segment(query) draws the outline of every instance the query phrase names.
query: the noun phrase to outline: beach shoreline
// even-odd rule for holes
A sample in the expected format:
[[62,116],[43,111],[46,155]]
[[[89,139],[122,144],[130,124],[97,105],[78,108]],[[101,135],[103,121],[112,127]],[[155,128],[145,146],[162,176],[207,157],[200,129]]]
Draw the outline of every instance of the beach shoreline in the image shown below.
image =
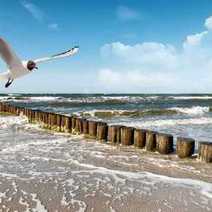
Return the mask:
[[22,117],[8,116],[0,116],[0,142],[2,147],[0,153],[0,166],[1,172],[0,181],[1,185],[0,192],[0,207],[3,211],[7,208],[25,211],[31,209],[35,211],[129,211],[210,211],[212,207],[212,184],[210,164],[188,159],[184,160],[179,160],[173,155],[166,156],[155,153],[151,153],[133,148],[121,146],[107,145],[91,139],[86,139],[81,136],[71,135],[65,135],[41,129],[34,125],[28,124],[26,119]]

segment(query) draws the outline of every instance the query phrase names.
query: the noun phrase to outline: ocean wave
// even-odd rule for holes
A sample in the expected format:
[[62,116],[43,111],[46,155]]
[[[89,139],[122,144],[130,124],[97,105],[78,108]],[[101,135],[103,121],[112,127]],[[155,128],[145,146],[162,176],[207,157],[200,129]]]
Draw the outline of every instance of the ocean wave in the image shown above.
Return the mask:
[[85,94],[45,94],[47,95],[37,94],[34,95],[30,94],[2,94],[0,97],[1,100],[28,101],[54,101],[80,103],[99,103],[103,102],[116,103],[137,103],[148,102],[164,100],[166,101],[173,100],[208,100],[212,99],[212,95],[189,95],[143,95],[145,94],[137,95],[111,95]]
[[75,113],[78,115],[91,117],[106,118],[118,117],[122,116],[131,117],[135,117],[154,116],[164,116],[180,114],[199,115],[201,115],[205,113],[210,112],[210,107],[206,107],[194,106],[195,107],[188,108],[184,108],[176,107],[164,109],[160,109],[140,110],[94,110],[79,112]]
[[203,117],[201,118],[197,118],[173,119],[169,119],[151,120],[142,121],[124,122],[116,122],[112,124],[118,124],[125,125],[133,127],[145,128],[149,129],[161,127],[166,127],[184,125],[201,125],[212,124],[212,118]]
[[208,107],[194,106],[189,108],[187,107],[188,108],[174,107],[169,109],[180,113],[182,113],[194,115],[199,115],[197,114],[201,115],[203,114],[211,111],[211,109],[212,108]]
[[199,100],[208,100],[212,99],[212,96],[205,95],[207,96],[170,96],[169,98],[177,100],[196,100],[194,99]]
[[134,117],[151,116],[169,115],[173,115],[178,113],[177,111],[169,109],[154,109],[150,110],[142,110],[144,111],[136,110],[94,110],[82,112],[77,113],[82,116],[96,117],[101,118],[106,118],[120,116]]
[[15,95],[9,94],[11,95],[4,96],[0,96],[0,100],[5,101],[24,102],[48,102],[67,103],[71,103],[75,104],[80,103],[88,103],[86,104],[99,103],[117,104],[126,103],[141,103],[147,101],[155,101],[161,97],[159,96],[102,96],[85,96],[81,95],[77,96],[62,96],[64,95],[58,96],[33,96]]
[[64,98],[59,97],[49,96],[42,96],[40,97],[32,97],[28,98],[29,100],[34,101],[56,101]]

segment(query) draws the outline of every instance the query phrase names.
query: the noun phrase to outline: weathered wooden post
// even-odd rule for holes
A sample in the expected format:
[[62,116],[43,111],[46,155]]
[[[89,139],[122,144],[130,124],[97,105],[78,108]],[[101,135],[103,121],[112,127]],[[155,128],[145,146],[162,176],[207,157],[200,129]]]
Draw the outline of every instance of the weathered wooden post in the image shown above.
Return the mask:
[[52,119],[52,113],[50,112],[48,112],[48,117],[47,124],[46,128],[49,129],[51,129]]
[[78,117],[72,117],[72,134],[76,134],[76,118]]
[[48,122],[49,116],[49,112],[45,112],[44,117],[44,123],[43,127],[46,128],[48,128]]
[[173,152],[174,151],[173,146],[173,136],[169,134],[162,133],[158,133],[156,136],[156,149],[159,153],[164,154],[168,154]]
[[210,163],[212,162],[212,143],[210,142],[199,142],[199,146],[198,144],[199,148],[198,147],[199,158],[200,160],[205,162]]
[[61,117],[61,125],[60,130],[61,132],[65,132],[66,126],[66,116],[64,115],[59,116]]
[[88,125],[89,123],[88,128],[89,126],[89,137],[94,139],[95,137],[96,139],[97,131],[97,122],[95,121],[89,121]]
[[0,102],[0,112],[2,112],[3,104],[4,103]]
[[75,130],[77,134],[81,134],[83,130],[83,122],[82,118],[78,117],[76,119],[76,125]]
[[38,123],[39,119],[39,110],[36,110],[35,113],[35,123]]
[[124,126],[118,125],[112,125],[108,127],[108,141],[114,144],[120,144],[121,140],[121,128]]
[[72,122],[72,117],[68,116],[66,116],[64,117],[65,121],[64,125],[65,123],[64,132],[69,133],[71,133],[71,128],[72,130],[71,126]]
[[156,136],[157,132],[148,130],[146,132],[146,150],[149,151],[155,151],[156,147]]
[[34,122],[32,120],[32,112],[34,111],[30,110],[29,111],[28,118],[28,122],[30,123]]
[[38,121],[41,126],[42,123],[42,115],[43,111],[39,111],[38,116]]
[[190,157],[194,154],[195,146],[195,140],[191,138],[177,137],[176,150],[176,152],[179,158],[185,158]]
[[18,106],[16,109],[16,115],[20,115],[20,108]]
[[81,132],[85,135],[83,136],[88,136],[89,132],[88,134],[89,131],[88,130],[88,122],[89,124],[88,120],[84,119],[82,120],[83,128],[83,132]]
[[60,121],[58,117],[57,119],[57,115],[59,114],[50,113],[49,116],[49,129],[54,130],[58,129],[57,128],[57,122]]
[[121,130],[121,144],[124,145],[132,145],[134,141],[134,128],[130,127],[122,127]]
[[52,113],[50,111],[48,114],[48,118],[46,127],[47,129],[51,129],[52,121]]
[[61,123],[62,115],[60,114],[56,114],[56,118],[57,122],[56,121],[56,126],[55,130],[59,132],[61,131]]
[[102,122],[98,122],[97,125],[97,139],[101,141],[107,141],[108,131],[108,127],[107,123]]
[[146,130],[142,129],[135,129],[134,132],[134,143],[135,147],[142,148],[144,148],[146,144]]

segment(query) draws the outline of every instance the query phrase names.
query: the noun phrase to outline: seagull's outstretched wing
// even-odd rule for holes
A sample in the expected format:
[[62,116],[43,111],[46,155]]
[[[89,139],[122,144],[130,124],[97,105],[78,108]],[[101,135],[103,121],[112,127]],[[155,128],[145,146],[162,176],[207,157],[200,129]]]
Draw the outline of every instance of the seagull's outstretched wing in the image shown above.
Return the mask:
[[23,66],[21,61],[18,57],[13,51],[7,43],[6,41],[1,38],[0,39],[0,55],[1,57],[7,65],[10,70],[11,71],[19,69],[20,67],[22,68]]
[[40,63],[53,60],[56,59],[67,57],[75,55],[79,50],[79,48],[80,47],[76,46],[72,48],[71,49],[61,53],[53,55],[49,57],[46,57],[38,59],[33,60],[36,64],[39,63]]

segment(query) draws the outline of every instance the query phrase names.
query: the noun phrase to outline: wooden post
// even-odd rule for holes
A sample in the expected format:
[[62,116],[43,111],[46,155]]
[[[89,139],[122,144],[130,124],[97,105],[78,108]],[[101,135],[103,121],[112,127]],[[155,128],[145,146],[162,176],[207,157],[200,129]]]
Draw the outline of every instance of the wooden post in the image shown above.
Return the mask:
[[92,138],[96,138],[97,132],[97,122],[95,121],[89,121],[89,127],[88,125],[89,129],[89,137]]
[[146,130],[142,129],[135,129],[134,132],[134,143],[135,147],[142,148],[144,148],[146,144]]
[[49,116],[49,129],[54,130],[58,129],[57,128],[57,121],[59,121],[59,117],[58,119],[57,116],[59,114],[50,113]]
[[65,116],[64,115],[60,115],[61,118],[60,131],[63,132],[65,131]]
[[124,145],[132,145],[134,141],[134,128],[130,127],[122,127],[121,130],[121,144]]
[[38,123],[39,121],[39,110],[36,110],[35,113],[35,123]]
[[157,132],[148,130],[147,132],[146,130],[146,150],[149,151],[155,151],[156,147],[156,136]]
[[200,160],[205,162],[210,163],[212,162],[212,143],[210,142],[201,142],[200,141],[198,150],[199,154],[199,158]]
[[97,125],[97,139],[101,141],[107,141],[108,130],[108,126],[107,123],[102,122],[98,122]]
[[49,113],[47,112],[45,112],[44,117],[44,123],[43,127],[45,128],[49,128],[48,127]]
[[40,123],[43,128],[44,126],[44,120],[45,112],[42,111],[40,114]]
[[82,120],[83,128],[83,132],[82,132],[86,137],[89,133],[87,132],[89,132],[88,129],[88,122],[89,124],[88,120],[84,119]]
[[176,150],[176,152],[179,158],[184,158],[191,157],[193,153],[194,155],[195,145],[195,140],[191,138],[177,137]]
[[72,132],[71,131],[71,118],[72,117],[63,115],[62,117],[62,121],[61,126],[63,128],[63,132],[68,133]]
[[118,125],[112,125],[108,127],[108,141],[114,144],[117,143],[115,144],[120,144],[121,140],[121,128],[124,126]]
[[72,126],[71,124],[72,128],[72,132],[71,130],[72,134],[76,134],[76,117],[72,117]]
[[62,115],[60,114],[56,114],[56,121],[57,119],[56,123],[55,130],[59,132],[61,131],[61,123]]
[[159,153],[164,154],[168,154],[174,151],[173,146],[173,136],[169,134],[162,133],[158,133],[156,136],[156,149]]
[[82,118],[78,117],[76,119],[76,125],[75,130],[77,134],[81,134],[83,130],[83,122]]
[[31,110],[29,110],[28,121],[30,123],[34,122],[33,121],[33,111]]

